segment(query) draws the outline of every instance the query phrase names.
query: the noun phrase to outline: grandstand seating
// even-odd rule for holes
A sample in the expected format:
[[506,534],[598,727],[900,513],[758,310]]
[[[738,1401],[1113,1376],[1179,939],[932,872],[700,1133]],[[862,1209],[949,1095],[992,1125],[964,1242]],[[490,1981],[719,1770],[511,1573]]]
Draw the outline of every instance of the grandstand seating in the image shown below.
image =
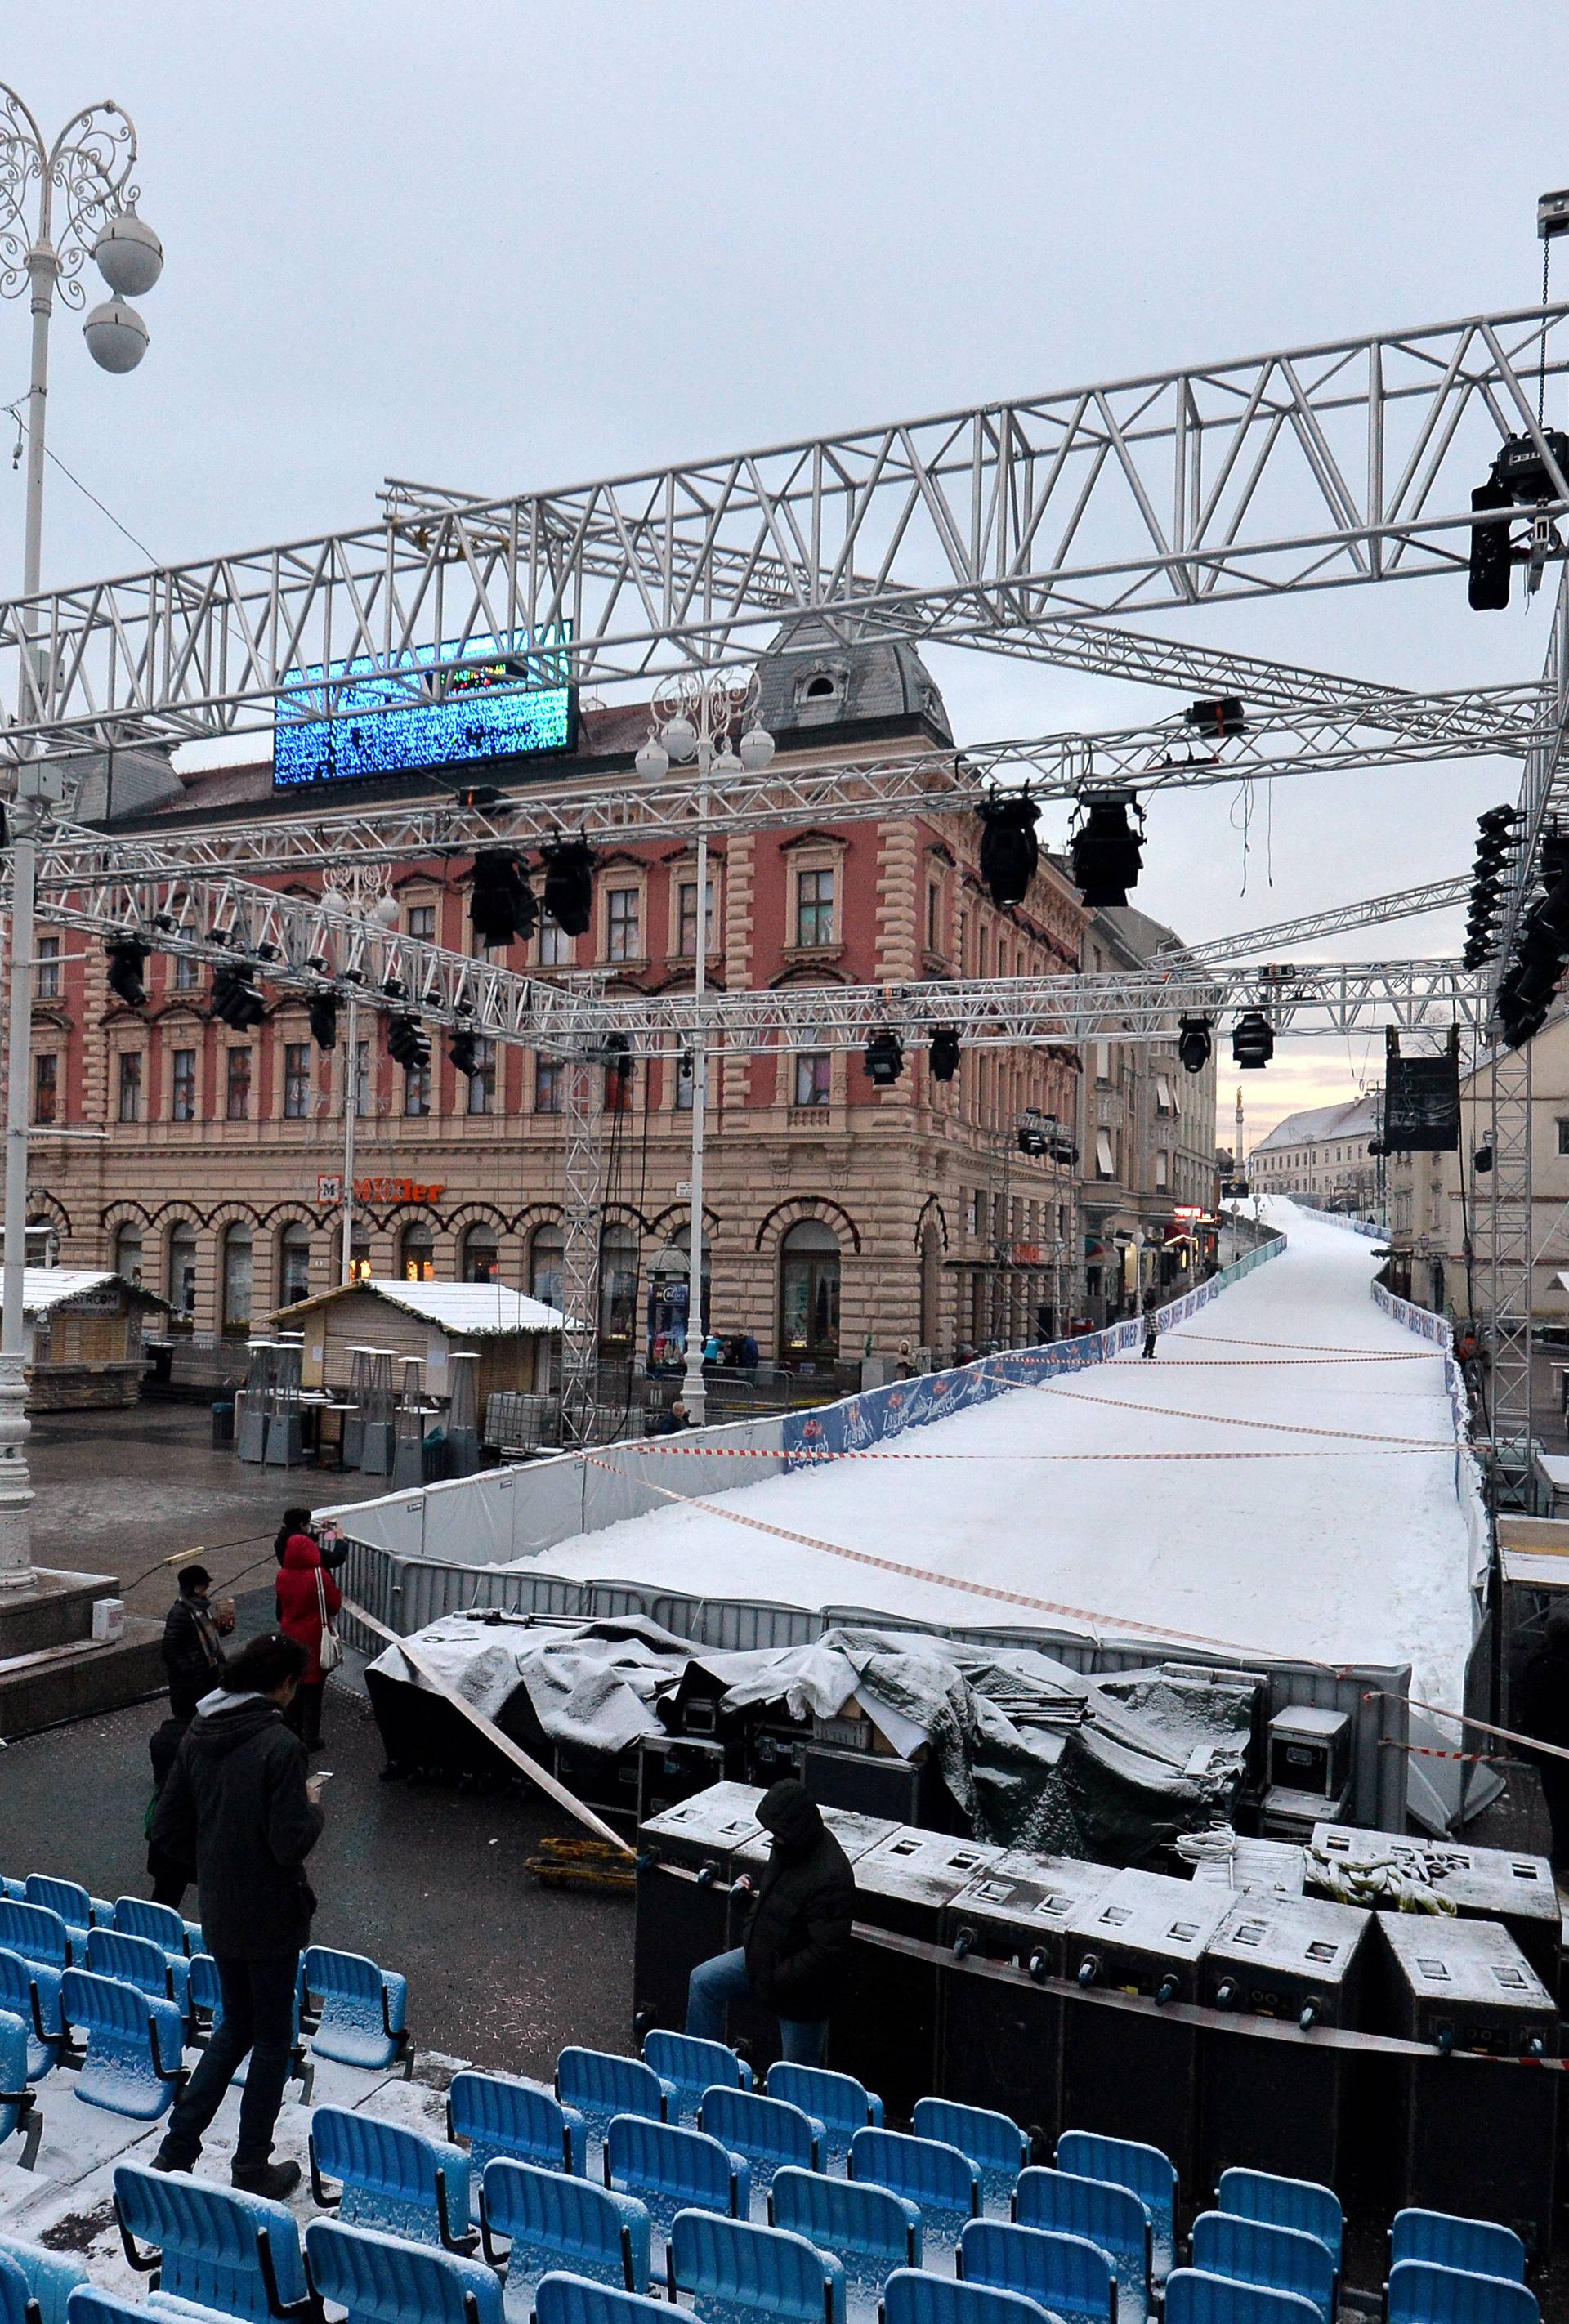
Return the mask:
[[87,2266],[76,2255],[54,2252],[9,2234],[0,2233],[0,2254],[19,2267],[26,2282],[28,2294],[39,2310],[40,2324],[66,2324],[68,2301],[73,2290],[89,2282]]
[[1020,2172],[1030,2163],[1030,2141],[1009,2115],[927,2096],[917,2102],[911,2122],[915,2135],[958,2147],[975,2166],[980,2175],[983,2204],[992,2203],[1006,2218]]
[[70,2292],[67,2310],[68,2324],[148,2324],[149,2315],[178,2320],[178,2324],[226,2324],[226,2319],[217,2312],[190,2302],[165,2299],[163,2294],[154,2292],[144,2307],[121,2296],[88,2284],[79,2286]]
[[491,2160],[503,2157],[581,2175],[586,2166],[586,2126],[582,2115],[535,2087],[512,2079],[466,2070],[455,2075],[448,2093],[448,2133],[449,2139],[467,2142],[475,2182]]
[[173,1907],[126,1895],[115,1900],[113,1909],[113,1926],[118,1932],[149,1940],[171,1955],[188,1957],[202,1949],[200,1927],[186,1921]]
[[716,2139],[705,2133],[635,2116],[615,2116],[610,2123],[605,2145],[604,2173],[606,2184],[643,2202],[661,2236],[667,2235],[676,2214],[683,2209],[708,2209],[744,2219],[750,2209],[750,2172],[744,2157],[729,2153]]
[[1125,2187],[1138,2196],[1149,2211],[1151,2227],[1151,2273],[1154,2282],[1161,2283],[1175,2264],[1177,2173],[1169,2158],[1156,2146],[1069,2129],[1058,2139],[1056,2153],[1057,2167],[1063,2172]]
[[1294,2292],[1312,2301],[1324,2324],[1334,2324],[1335,2265],[1327,2247],[1315,2236],[1234,2214],[1212,2211],[1200,2215],[1194,2223],[1191,2239],[1192,2264],[1196,2270],[1269,2289]]
[[727,2044],[660,2029],[651,2031],[642,2043],[642,2061],[676,2092],[676,2102],[670,2112],[670,2120],[696,2119],[698,2104],[706,2089],[724,2086],[750,2093],[755,2084],[752,2070]]
[[844,2324],[844,2272],[836,2256],[822,2252],[800,2235],[690,2209],[676,2214],[667,2249],[668,2290],[672,2303],[682,2294],[690,2295],[697,2316],[711,2324],[733,2324],[739,2316],[779,2320],[779,2324]]
[[[497,2157],[485,2164],[480,2206],[485,2255],[491,2264],[504,2270],[508,2311],[526,2324],[529,2299],[540,2276],[552,2271],[568,2271],[634,2292],[647,2292],[651,2282],[651,2235],[648,2208],[637,2200],[561,2172]],[[504,2255],[497,2249],[498,2239],[507,2246]]]
[[70,1932],[57,1913],[18,1898],[9,1897],[0,1901],[0,1946],[36,1963],[61,1971],[72,1962]]
[[1295,2293],[1275,2291],[1186,2268],[1173,2271],[1168,2282],[1165,2311],[1167,2324],[1316,2324],[1317,2311],[1312,2302]]
[[769,2222],[838,2255],[844,2271],[846,2312],[852,2319],[874,2317],[887,2275],[899,2266],[920,2267],[923,2253],[920,2213],[915,2204],[886,2189],[835,2179],[825,2174],[789,2167],[776,2172],[769,2195]]
[[705,2093],[698,2111],[698,2127],[717,2139],[726,2149],[747,2158],[753,2190],[765,2191],[778,2168],[790,2166],[816,2171],[821,2168],[824,2126],[788,2101],[726,2087],[715,2087]]
[[496,2273],[480,2262],[387,2234],[352,2228],[332,2220],[315,2219],[308,2226],[305,2241],[311,2282],[322,2300],[346,2310],[349,2324],[503,2324],[503,2292]]
[[88,1933],[96,1925],[113,1925],[113,1907],[101,1899],[94,1899],[80,1884],[33,1873],[22,1883],[24,1901],[56,1914],[65,1924],[75,1946],[78,1941],[84,1952]]
[[[216,1959],[198,1949],[188,1961],[188,2016],[193,2039],[204,2043],[222,2022],[223,2009],[220,1975]],[[289,2070],[289,2079],[300,2081],[301,2102],[309,2102],[314,2084],[314,2065],[305,2048],[301,2028],[301,1991],[297,1987],[294,2010],[294,2038]],[[243,2061],[234,2078],[235,2084],[244,2087],[249,2059]]]
[[[309,2135],[311,2189],[318,2205],[337,2209],[342,2222],[467,2255],[478,2239],[470,2230],[470,2157],[462,2148],[357,2110],[319,2106],[313,2111]],[[337,2182],[338,2194],[328,2193],[328,2181]]]
[[114,2173],[115,2208],[127,2259],[139,2272],[158,2273],[160,2292],[254,2324],[266,2324],[269,2319],[305,2319],[314,2312],[298,2223],[285,2205],[178,2172],[162,2172],[124,2163]]
[[980,2213],[980,2175],[967,2156],[955,2146],[870,2126],[857,2131],[852,2144],[848,2175],[854,2181],[881,2186],[913,2201],[921,2213],[924,2243],[953,2252],[966,2222]]
[[902,2269],[888,2278],[882,2309],[885,2324],[1053,2324],[1048,2312],[1030,2299],[1015,2292]]
[[1472,2273],[1525,2282],[1526,2249],[1518,2236],[1507,2227],[1491,2222],[1408,2208],[1397,2214],[1390,2233],[1390,2263],[1418,2260]]
[[86,2050],[76,2079],[76,2095],[86,2103],[146,2120],[154,2120],[167,2110],[183,2080],[184,2018],[172,2002],[152,1997],[133,1986],[73,1968],[65,1970],[60,1989],[63,2019],[86,2034]]
[[957,2273],[969,2281],[1022,2294],[1039,2302],[1065,2324],[1117,2324],[1117,2289],[1115,2271],[1107,2253],[1083,2238],[983,2218],[971,2221],[963,2230],[956,2256]]
[[0,2254],[0,2324],[37,2324],[37,2319],[25,2276],[21,2267],[7,2256]]
[[60,2014],[60,1971],[27,1960],[14,1951],[0,1949],[0,2010],[15,2015],[23,2021],[27,2034],[26,2080],[36,2081],[58,2064],[66,2038]]
[[[1312,2182],[1246,2169],[1233,2168],[1223,2172],[1217,2190],[1215,2209],[1315,2236],[1330,2250],[1337,2273],[1343,2264],[1343,2215],[1339,2198],[1329,2189]],[[1396,2252],[1393,2256],[1439,2256],[1438,2253]],[[1410,2218],[1435,2218],[1440,2215],[1410,2213]]]
[[1386,2324],[1539,2324],[1540,2311],[1535,2296],[1522,2282],[1451,2268],[1421,2260],[1403,2260],[1392,2266],[1385,2294]]
[[575,2108],[583,2120],[588,2138],[596,2146],[604,2144],[610,2121],[617,2116],[635,2116],[667,2123],[678,2098],[676,2088],[639,2060],[579,2047],[568,2047],[558,2054],[556,2076],[556,2095],[562,2105]]
[[32,2168],[42,2132],[42,2116],[34,2092],[28,2086],[28,2027],[23,2017],[0,2010],[0,2144],[20,2134],[22,2144],[18,2159],[24,2169]]
[[624,2292],[570,2274],[554,2273],[542,2278],[537,2291],[534,2314],[537,2324],[669,2324],[669,2306],[643,2296]]
[[401,1974],[382,1969],[364,1956],[312,1945],[302,1957],[301,1977],[309,2006],[310,2046],[313,2055],[370,2070],[385,2070],[399,2065],[405,2079],[411,2079],[415,2056],[406,2025],[407,1982]]
[[1057,2169],[1032,2168],[1020,2174],[1012,2214],[1016,2223],[1088,2240],[1109,2254],[1118,2276],[1118,2324],[1143,2324],[1150,2306],[1151,2228],[1148,2209],[1128,2188],[1107,2181],[1084,2179]]
[[85,1956],[86,1967],[95,1974],[135,1986],[152,1997],[172,2001],[189,2021],[189,1963],[184,1956],[172,1957],[152,1941],[106,1926],[94,1926],[88,1933]]
[[843,2173],[846,2168],[851,2142],[858,2128],[883,2126],[883,2102],[853,2076],[780,2061],[770,2066],[766,2078],[766,2094],[791,2103],[825,2126],[825,2169]]

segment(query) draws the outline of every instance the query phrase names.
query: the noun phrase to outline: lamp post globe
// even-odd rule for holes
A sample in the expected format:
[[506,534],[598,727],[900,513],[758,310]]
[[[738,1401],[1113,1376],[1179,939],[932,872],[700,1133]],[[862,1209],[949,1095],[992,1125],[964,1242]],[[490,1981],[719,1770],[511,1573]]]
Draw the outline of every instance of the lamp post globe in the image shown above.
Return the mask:
[[684,764],[697,754],[698,740],[697,730],[691,720],[682,714],[668,721],[662,730],[660,739],[664,749],[671,761]]
[[742,767],[748,772],[761,771],[771,762],[775,752],[775,742],[771,733],[760,726],[754,726],[743,734],[739,745],[739,757]]
[[144,356],[149,342],[148,329],[138,312],[125,301],[114,298],[91,309],[83,324],[83,332],[90,355],[102,370],[114,374],[125,374],[135,369]]
[[91,253],[106,286],[116,298],[133,299],[143,296],[155,286],[163,270],[164,255],[160,237],[136,213],[134,205],[111,218]]
[[657,737],[651,734],[634,756],[635,773],[645,779],[659,780],[669,771],[669,755]]

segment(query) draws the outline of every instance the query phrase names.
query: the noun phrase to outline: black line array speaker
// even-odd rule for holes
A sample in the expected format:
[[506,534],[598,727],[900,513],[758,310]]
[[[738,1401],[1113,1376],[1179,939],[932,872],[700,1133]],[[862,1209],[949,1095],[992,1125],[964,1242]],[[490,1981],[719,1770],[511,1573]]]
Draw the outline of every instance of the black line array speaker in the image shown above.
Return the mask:
[[1463,1918],[1492,1920],[1505,1928],[1548,1988],[1555,1991],[1562,1943],[1562,1910],[1549,1859],[1526,1852],[1471,1846],[1462,1841],[1399,1835],[1326,1822],[1315,1827],[1311,1840],[1315,1855],[1353,1866],[1389,1858],[1409,1867],[1415,1877],[1429,1886],[1442,1906]]
[[[686,2022],[688,1978],[697,1963],[725,1949],[730,1938],[730,1893],[738,1849],[761,1834],[754,1812],[762,1794],[759,1788],[725,1782],[684,1801],[641,1825],[633,1974],[633,2026],[640,2035],[651,2025],[681,2031]],[[668,1864],[697,1877],[680,1878],[661,1868]]]

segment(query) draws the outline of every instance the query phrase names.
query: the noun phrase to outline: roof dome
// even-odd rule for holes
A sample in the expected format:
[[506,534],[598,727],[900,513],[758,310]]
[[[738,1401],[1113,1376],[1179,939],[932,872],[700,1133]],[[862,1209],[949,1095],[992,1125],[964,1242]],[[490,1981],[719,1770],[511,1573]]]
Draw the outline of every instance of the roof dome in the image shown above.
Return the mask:
[[785,623],[757,665],[761,690],[757,723],[777,737],[799,730],[923,718],[944,740],[953,741],[943,697],[914,646],[900,638],[870,637],[845,641],[846,619],[831,625],[823,616],[809,613]]

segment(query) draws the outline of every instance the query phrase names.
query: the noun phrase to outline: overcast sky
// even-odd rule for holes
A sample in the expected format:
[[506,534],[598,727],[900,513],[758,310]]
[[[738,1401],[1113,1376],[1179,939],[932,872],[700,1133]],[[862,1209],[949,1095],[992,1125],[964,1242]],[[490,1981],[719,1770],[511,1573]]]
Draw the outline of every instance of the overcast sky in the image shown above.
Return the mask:
[[[51,131],[82,103],[112,95],[138,124],[143,214],[165,240],[167,272],[143,305],[153,344],[130,380],[97,373],[69,318],[56,328],[51,447],[160,562],[313,534],[367,521],[388,473],[499,493],[977,401],[1531,302],[1540,291],[1536,196],[1569,180],[1560,78],[1563,9],[1533,5],[1093,5],[670,0],[611,6],[203,0],[75,1],[68,15],[10,0],[0,66]],[[1514,789],[1507,770],[1470,765],[1277,783],[1245,862],[1233,794],[1216,790],[1157,805],[1138,903],[1198,939],[1465,868],[1476,812]],[[1530,613],[1471,616],[1459,582],[1426,582],[1209,610],[1197,634],[1218,644],[1415,685],[1537,675],[1551,590]],[[950,651],[933,658],[960,740],[1136,723],[1176,698]],[[1289,1106],[1351,1092],[1379,1043],[1293,1044],[1247,1085],[1250,1140]],[[138,568],[148,560],[54,471],[47,516],[45,582]],[[1457,915],[1343,938],[1360,956],[1455,948]],[[0,403],[26,387],[26,315],[21,301],[0,311]],[[20,576],[22,477],[0,460],[4,570]]]

